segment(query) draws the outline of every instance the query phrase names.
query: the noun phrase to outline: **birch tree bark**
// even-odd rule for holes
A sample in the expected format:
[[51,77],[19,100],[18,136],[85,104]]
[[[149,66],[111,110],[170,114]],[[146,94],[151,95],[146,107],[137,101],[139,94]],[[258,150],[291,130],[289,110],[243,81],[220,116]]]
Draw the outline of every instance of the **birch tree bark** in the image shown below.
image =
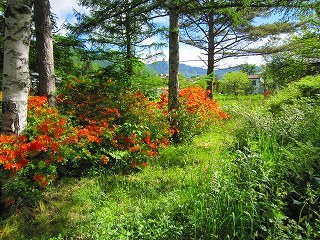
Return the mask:
[[30,80],[28,62],[29,64],[29,49],[31,29],[32,0],[8,0],[5,12],[5,29],[4,52],[3,81],[2,91],[3,89],[2,111],[2,132],[5,134],[14,134],[18,135],[24,131],[27,125],[27,102],[29,90]]
[[37,60],[39,75],[39,82],[38,95],[43,96],[47,96],[48,100],[49,106],[54,106],[56,102],[56,87],[55,82],[54,63],[53,52],[52,29],[52,25],[50,17],[50,4],[49,0],[34,0],[34,19],[36,31],[36,44]]

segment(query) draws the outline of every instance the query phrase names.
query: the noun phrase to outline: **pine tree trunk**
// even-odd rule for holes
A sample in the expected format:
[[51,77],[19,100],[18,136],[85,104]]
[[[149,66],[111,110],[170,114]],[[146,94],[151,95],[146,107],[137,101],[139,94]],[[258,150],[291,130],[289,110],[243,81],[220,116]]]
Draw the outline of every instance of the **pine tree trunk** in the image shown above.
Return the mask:
[[32,0],[8,0],[5,12],[5,31],[4,54],[3,83],[2,118],[2,132],[5,134],[14,134],[18,135],[25,130],[27,123],[27,104],[30,82],[29,69],[28,65],[29,61],[29,51],[31,28],[31,24]]
[[[174,110],[178,110],[179,106],[178,98],[179,92],[179,81],[178,77],[179,67],[179,15],[177,6],[170,9],[170,16],[169,39],[169,79],[168,86],[169,90],[168,99],[168,106],[169,112]],[[178,124],[177,119],[173,116],[171,116],[170,122],[172,129],[178,129]],[[172,137],[174,142],[179,142],[179,136],[178,131],[175,131]]]
[[48,100],[49,106],[54,106],[56,102],[56,90],[54,68],[53,50],[52,35],[52,25],[50,17],[50,4],[49,0],[34,0],[34,17],[36,32],[36,40],[37,60],[39,75],[39,82],[38,95],[43,96],[47,96]]
[[126,36],[126,72],[130,78],[133,74],[133,50],[132,37],[130,33],[131,31],[131,26],[130,19],[127,15],[125,20]]
[[213,74],[211,79],[207,81],[207,89],[209,92],[209,98],[213,99],[213,94],[214,90],[213,85],[213,81],[214,75],[213,77],[214,67],[214,60],[215,48],[214,43],[215,45],[214,38],[214,23],[213,14],[211,11],[208,16],[208,27],[209,25],[208,34],[208,58],[207,75]]
[[179,69],[179,18],[179,14],[176,7],[172,7],[170,10],[170,17],[169,40],[169,81],[168,85],[169,91],[168,107],[170,111],[174,109],[178,109],[178,105],[179,83],[178,75]]

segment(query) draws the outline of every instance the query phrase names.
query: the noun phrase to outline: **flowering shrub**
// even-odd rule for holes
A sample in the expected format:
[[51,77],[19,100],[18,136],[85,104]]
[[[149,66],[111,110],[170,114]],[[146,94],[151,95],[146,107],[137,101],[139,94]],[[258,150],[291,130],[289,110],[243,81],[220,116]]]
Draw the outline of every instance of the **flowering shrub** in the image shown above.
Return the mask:
[[[3,167],[0,173],[8,204],[18,204],[35,198],[58,177],[69,176],[79,176],[98,171],[120,171],[125,172],[130,171],[148,166],[150,160],[157,156],[159,150],[171,144],[169,140],[173,133],[179,131],[182,138],[186,139],[201,131],[206,127],[218,120],[226,119],[228,115],[221,111],[216,101],[208,98],[205,90],[199,87],[192,87],[182,90],[180,94],[181,108],[176,112],[169,113],[166,111],[167,105],[167,96],[163,95],[160,102],[152,102],[140,92],[119,91],[111,80],[98,84],[94,82],[75,79],[66,85],[65,90],[58,96],[59,108],[49,108],[45,97],[30,97],[28,107],[28,127],[23,136],[0,136],[0,163]],[[175,114],[179,124],[177,129],[171,129],[168,119],[171,114]]]
[[58,100],[63,106],[63,108],[73,113],[73,119],[84,128],[91,124],[90,129],[94,128],[93,123],[97,126],[103,122],[106,129],[108,129],[108,135],[104,134],[100,143],[91,147],[89,152],[103,156],[104,162],[108,162],[108,166],[114,170],[115,167],[125,171],[129,168],[145,167],[148,159],[153,156],[157,156],[157,149],[168,145],[170,132],[168,129],[168,124],[165,118],[163,118],[163,111],[158,109],[156,104],[150,101],[140,92],[135,93],[130,91],[123,92],[122,89],[118,89],[116,83],[110,80],[103,82],[88,81],[75,79],[67,84],[64,92],[60,94]]
[[157,155],[158,149],[169,145],[169,138],[171,134],[169,124],[167,120],[164,116],[163,110],[159,109],[156,103],[151,101],[140,92],[128,92],[122,96],[120,110],[122,113],[122,121],[125,121],[116,131],[117,135],[114,140],[115,147],[129,151],[129,158],[133,163],[134,168],[140,162],[144,167],[148,159]]
[[69,82],[64,85],[62,92],[58,96],[57,100],[62,106],[62,110],[65,114],[73,116],[73,120],[79,124],[83,126],[87,125],[91,121],[98,121],[103,120],[113,124],[115,119],[121,116],[117,108],[119,104],[120,98],[119,94],[115,94],[120,91],[116,83],[110,80],[104,82],[91,80],[80,80],[75,78]]
[[[47,99],[44,97],[30,97],[28,106],[29,114],[28,120],[29,124],[25,135],[17,136],[6,136],[0,135],[0,164],[4,166],[1,172],[1,181],[7,198],[16,200],[15,203],[18,204],[28,199],[36,198],[39,194],[39,190],[48,186],[57,177],[56,165],[63,160],[63,155],[59,147],[65,143],[65,137],[70,129],[66,128],[67,118],[60,116],[56,108],[48,108],[46,105]],[[6,201],[12,203],[14,201]]]
[[[229,115],[222,111],[218,103],[214,99],[210,99],[206,90],[199,86],[193,86],[191,87],[185,88],[180,91],[179,96],[180,105],[178,110],[173,111],[168,115],[172,115],[177,121],[177,129],[172,129],[172,131],[178,131],[179,133],[180,140],[184,141],[190,139],[195,135],[200,133],[214,124],[218,121],[225,119],[228,119]],[[168,104],[168,96],[166,92],[161,97],[158,103],[158,107],[162,109],[166,109]]]
[[[18,136],[6,136],[0,135],[0,163],[3,167],[1,174],[1,182],[3,183],[6,195],[10,199],[16,199],[15,203],[19,204],[27,199],[37,198],[42,189],[48,187],[58,175],[65,175],[70,170],[68,167],[76,162],[87,154],[92,154],[91,149],[94,146],[98,146],[109,133],[108,124],[104,121],[100,121],[98,125],[95,121],[90,121],[85,127],[81,126],[72,126],[71,122],[67,118],[60,114],[56,108],[48,108],[46,97],[30,97],[28,107],[28,127],[24,135]],[[89,165],[90,167],[95,161],[100,163],[107,163],[100,155],[95,155]],[[76,166],[84,172],[87,165],[83,166]]]
[[204,89],[202,87],[194,86],[196,87],[192,87],[186,88],[181,90],[179,95],[185,103],[187,109],[186,109],[190,114],[194,114],[198,113],[201,121],[205,124],[205,121],[212,121],[215,119],[219,120],[226,119],[228,118],[228,114],[224,113],[220,108],[219,104],[214,99],[210,99],[208,96],[208,92]]

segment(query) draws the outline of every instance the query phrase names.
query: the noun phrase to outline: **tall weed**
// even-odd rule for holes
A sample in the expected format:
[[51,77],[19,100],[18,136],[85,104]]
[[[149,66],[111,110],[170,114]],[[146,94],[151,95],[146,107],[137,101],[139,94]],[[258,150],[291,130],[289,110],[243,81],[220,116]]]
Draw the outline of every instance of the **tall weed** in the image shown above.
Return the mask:
[[[306,78],[290,87],[295,91],[285,90],[270,100],[270,112],[260,109],[253,111],[235,106],[231,109],[236,117],[242,119],[242,127],[237,130],[238,144],[236,148],[242,155],[237,161],[237,165],[242,173],[240,179],[246,185],[247,189],[254,189],[258,196],[264,196],[257,201],[257,217],[254,222],[259,223],[257,235],[265,239],[299,239],[303,238],[312,239],[319,237],[319,202],[320,190],[318,182],[320,172],[319,167],[320,152],[319,143],[320,124],[319,107],[314,103],[318,101],[318,96],[315,92],[318,88],[301,91],[301,86],[305,86]],[[308,98],[302,97],[308,95]]]

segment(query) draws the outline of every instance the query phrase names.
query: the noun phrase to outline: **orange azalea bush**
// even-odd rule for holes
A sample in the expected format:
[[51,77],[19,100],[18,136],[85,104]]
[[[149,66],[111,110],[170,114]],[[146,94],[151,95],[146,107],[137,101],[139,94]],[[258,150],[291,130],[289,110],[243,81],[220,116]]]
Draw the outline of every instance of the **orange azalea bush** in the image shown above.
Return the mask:
[[121,100],[120,112],[122,112],[122,118],[123,124],[119,125],[114,140],[114,146],[120,149],[123,149],[129,152],[128,158],[132,162],[134,167],[140,166],[144,167],[150,158],[157,156],[158,150],[169,145],[169,139],[171,135],[170,126],[164,115],[163,110],[158,108],[156,103],[151,101],[140,92],[137,92],[128,92],[122,95]]
[[30,163],[30,159],[37,158],[37,160],[41,160],[45,163],[49,164],[54,161],[61,161],[62,157],[59,149],[61,145],[65,144],[65,137],[70,130],[66,126],[68,120],[60,115],[57,110],[58,109],[45,107],[47,100],[45,97],[30,97],[28,106],[29,114],[28,120],[29,124],[25,135],[15,136],[14,135],[8,136],[0,135],[0,162],[4,167],[5,170],[9,170],[14,173],[25,167]]
[[[59,115],[57,109],[46,107],[47,99],[44,97],[30,97],[28,107],[29,114],[28,119],[29,124],[27,130],[24,135],[16,136],[6,136],[0,135],[0,164],[4,167],[0,171],[2,185],[8,199],[15,199],[14,204],[25,203],[26,199],[32,199],[38,196],[42,189],[45,188],[56,178],[57,174],[55,165],[63,160],[63,155],[59,148],[64,143],[68,130],[66,126],[67,122],[66,118]],[[14,201],[5,201],[12,203]]]
[[207,96],[209,95],[207,91],[201,87],[197,86],[186,88],[180,91],[179,95],[182,100],[182,103],[186,105],[186,110],[191,114],[199,114],[200,119],[204,124],[206,120],[207,121],[212,122],[210,121],[226,119],[228,118],[228,114],[224,113],[221,109],[219,105],[216,100],[212,99],[211,99]]
[[[24,135],[16,136],[6,136],[0,135],[0,164],[4,167],[0,171],[0,177],[8,199],[15,199],[14,204],[26,203],[26,200],[34,199],[40,196],[43,189],[49,186],[57,177],[68,173],[70,164],[90,153],[90,148],[100,145],[108,134],[111,135],[107,123],[102,120],[98,123],[94,121],[89,122],[86,126],[73,126],[68,118],[60,114],[57,108],[48,108],[46,97],[30,97],[28,104],[28,127]],[[91,160],[90,164],[83,166],[76,166],[82,171],[86,171],[85,167],[98,163],[107,163],[101,159],[102,155],[97,154]],[[14,201],[6,201],[11,203]]]
[[[208,98],[208,91],[199,86],[194,86],[182,89],[179,94],[179,109],[170,113],[177,121],[177,129],[172,130],[177,131],[181,141],[185,141],[202,132],[206,129],[213,125],[218,121],[220,121],[224,119],[228,119],[229,115],[227,113],[223,112],[216,100]],[[168,104],[168,94],[166,93],[161,96],[158,107],[162,109],[166,109]]]
[[[65,110],[72,113],[74,122],[84,127],[93,122],[98,125],[103,121],[107,123],[108,134],[103,136],[101,143],[95,146],[91,146],[85,157],[89,159],[94,155],[101,154],[103,158],[102,162],[107,162],[108,168],[114,170],[128,171],[133,168],[140,168],[146,166],[148,161],[157,155],[158,149],[167,146],[169,143],[170,132],[168,123],[163,116],[163,110],[157,108],[157,104],[151,101],[140,92],[134,92],[130,91],[126,88],[120,88],[118,82],[107,80],[103,82],[92,80],[82,80],[74,79],[65,86],[64,92],[59,95],[59,101]],[[81,161],[85,159],[81,157],[78,162],[80,161],[82,166],[87,164]],[[145,139],[152,139],[149,141]]]

